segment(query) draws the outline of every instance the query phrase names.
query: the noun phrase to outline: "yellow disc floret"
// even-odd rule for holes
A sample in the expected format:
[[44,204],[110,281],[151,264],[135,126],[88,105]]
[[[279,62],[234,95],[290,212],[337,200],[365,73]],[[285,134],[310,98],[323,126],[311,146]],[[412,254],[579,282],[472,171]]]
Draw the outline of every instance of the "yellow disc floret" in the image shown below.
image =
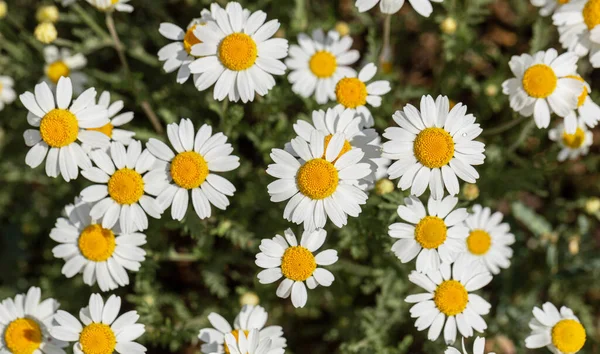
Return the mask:
[[129,205],[137,202],[144,194],[144,182],[142,176],[134,170],[127,168],[122,168],[124,169],[117,170],[111,177],[108,182],[108,192],[111,198],[120,204],[124,204]]
[[451,135],[445,130],[441,128],[434,127],[422,130],[417,136],[414,142],[413,151],[417,160],[423,165],[430,168],[440,168],[448,164],[454,155],[454,141]]
[[576,353],[584,346],[586,339],[586,335],[584,327],[578,321],[571,319],[565,319],[560,321],[553,327],[551,332],[552,342],[555,347],[563,353]]
[[302,246],[288,247],[282,256],[281,265],[282,274],[287,278],[296,281],[304,281],[312,275],[316,268],[317,264],[314,255],[306,248]]
[[116,344],[116,337],[112,329],[108,325],[100,323],[92,323],[83,328],[80,334],[79,340],[84,354],[111,354],[114,352]]
[[[230,332],[234,337],[237,343],[238,341],[239,343],[239,330],[236,329],[231,332]],[[231,352],[228,347],[226,343],[223,343],[224,348],[224,352],[227,354],[230,354]],[[249,331],[245,330],[241,331],[244,332],[245,336],[247,337],[249,333]]]
[[[334,163],[344,154],[352,149],[352,147],[349,141],[345,140],[342,148],[340,152],[333,162]],[[324,148],[324,153],[322,157],[324,160],[325,156],[325,153],[329,144],[330,140],[332,139],[333,135],[330,134],[325,137]]]
[[103,227],[97,224],[91,224],[84,229],[81,233],[78,240],[78,246],[80,251],[85,258],[91,261],[98,262],[103,262],[108,260],[112,256],[116,246],[115,236],[112,230],[103,228]]
[[60,60],[54,62],[50,64],[46,67],[46,76],[56,85],[61,77],[69,77],[70,71],[69,67],[65,63],[65,62]]
[[551,95],[557,87],[557,77],[554,71],[550,66],[543,64],[536,64],[526,70],[522,79],[522,84],[525,91],[529,96],[536,98],[545,98]]
[[105,125],[101,127],[97,128],[89,128],[86,130],[92,131],[96,131],[100,132],[104,134],[110,138],[112,138],[112,135],[114,127],[110,122]]
[[191,26],[188,30],[187,30],[183,40],[184,49],[185,49],[187,53],[191,55],[191,49],[193,45],[201,43],[203,43],[195,36],[194,31],[198,25],[198,24]]
[[447,316],[454,316],[463,312],[467,306],[468,300],[468,293],[464,286],[459,281],[453,280],[447,280],[438,285],[434,293],[434,302],[439,311],[443,313]]
[[430,249],[434,249],[436,248],[445,242],[447,235],[447,228],[444,222],[441,218],[434,216],[427,216],[419,221],[415,228],[415,239],[423,248]]
[[318,158],[307,161],[298,171],[297,176],[297,184],[298,188],[302,194],[312,199],[323,199],[333,194],[337,188],[339,180],[338,172],[334,165],[326,160],[321,158]]
[[590,31],[595,27],[600,24],[600,0],[589,0],[585,5],[582,12],[583,17],[584,21]]
[[365,84],[357,78],[342,78],[337,84],[335,90],[337,100],[340,104],[346,108],[355,108],[361,106],[365,104],[368,93]]
[[337,67],[337,61],[334,55],[327,51],[317,51],[310,59],[309,63],[309,67],[312,73],[319,78],[329,78],[334,74]]
[[66,146],[74,142],[78,136],[79,128],[76,116],[68,110],[60,109],[53,109],[42,118],[40,124],[40,134],[44,142],[51,147],[55,147],[57,148]]
[[572,149],[577,149],[581,147],[584,143],[585,141],[585,132],[579,127],[577,127],[576,133],[570,134],[563,132],[562,141],[564,145]]
[[208,166],[203,156],[193,151],[188,151],[186,152],[180,153],[174,157],[171,163],[170,171],[173,181],[179,186],[186,189],[191,189],[199,187],[205,180],[209,173]]
[[476,230],[471,231],[467,239],[467,246],[470,253],[477,255],[482,255],[487,253],[491,245],[491,237],[489,233],[483,230],[479,229],[474,229]]
[[234,71],[240,71],[245,70],[253,66],[257,58],[257,47],[256,43],[249,35],[242,33],[234,33],[225,37],[221,42],[218,49],[218,56],[222,64],[227,68]]
[[582,106],[589,93],[584,80],[580,76],[576,75],[568,75],[567,78],[569,78],[577,80],[583,83],[584,83],[582,91],[579,97],[578,98],[578,107]]
[[37,322],[29,318],[19,318],[9,323],[4,332],[4,341],[9,352],[16,354],[32,354],[39,348],[42,342],[42,332],[40,327]]

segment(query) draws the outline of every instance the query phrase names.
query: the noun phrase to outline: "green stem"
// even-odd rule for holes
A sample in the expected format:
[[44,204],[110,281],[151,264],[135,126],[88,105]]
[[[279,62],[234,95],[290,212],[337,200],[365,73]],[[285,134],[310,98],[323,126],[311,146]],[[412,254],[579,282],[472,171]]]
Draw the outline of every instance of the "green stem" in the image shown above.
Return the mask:
[[515,151],[525,140],[535,125],[535,120],[532,118],[523,128],[520,133],[519,136],[515,142],[509,147],[508,152],[511,153]]
[[79,16],[96,34],[105,39],[110,37],[108,33],[100,26],[96,23],[92,17],[79,5],[76,3],[71,6],[71,7]]
[[487,129],[483,131],[482,136],[487,136],[499,134],[510,129],[524,121],[528,117],[519,116],[519,117],[510,121],[493,128]]

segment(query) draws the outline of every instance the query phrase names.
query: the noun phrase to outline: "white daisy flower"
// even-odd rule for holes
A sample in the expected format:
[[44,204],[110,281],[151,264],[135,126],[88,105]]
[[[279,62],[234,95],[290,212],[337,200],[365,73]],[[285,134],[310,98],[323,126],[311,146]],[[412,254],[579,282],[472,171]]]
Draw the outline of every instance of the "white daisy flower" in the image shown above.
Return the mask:
[[139,317],[136,311],[130,311],[118,316],[121,306],[121,300],[119,296],[111,295],[105,304],[100,294],[92,294],[88,306],[79,311],[79,320],[69,313],[59,310],[56,314],[54,319],[58,325],[52,326],[49,333],[57,339],[69,342],[76,342],[73,346],[73,354],[111,354],[116,352],[122,354],[141,354],[146,353],[146,348],[134,341],[145,333],[145,328],[143,324],[136,323]]
[[480,174],[471,166],[482,164],[485,158],[484,154],[485,144],[472,140],[481,134],[482,130],[472,114],[466,114],[467,107],[458,102],[449,112],[449,99],[445,96],[438,96],[435,101],[431,96],[422,96],[420,104],[420,111],[408,103],[402,111],[397,111],[392,117],[399,127],[388,127],[382,136],[391,140],[384,143],[382,156],[396,161],[387,169],[391,180],[399,178],[398,186],[403,190],[410,189],[411,194],[421,196],[429,186],[432,196],[437,199],[442,199],[445,189],[452,195],[456,195],[459,191],[458,177],[466,182],[475,183]]
[[503,93],[509,96],[511,108],[526,117],[533,116],[538,128],[545,128],[549,127],[551,111],[564,118],[577,107],[577,101],[584,85],[578,80],[571,77],[576,74],[578,56],[569,52],[558,55],[556,50],[552,48],[545,51],[539,51],[534,55],[524,54],[512,57],[509,63],[512,73],[517,77],[508,79],[503,82]]
[[569,2],[569,0],[530,0],[531,4],[536,7],[540,8],[539,12],[541,16],[547,16],[551,15],[559,8],[563,5]]
[[[371,9],[378,3],[380,3],[380,9],[382,13],[393,14],[397,12],[401,9],[405,2],[405,0],[356,0],[355,5],[358,8],[359,12],[365,12]],[[417,13],[425,17],[429,17],[433,11],[433,7],[431,3],[434,2],[440,3],[444,0],[408,0],[408,1]]]
[[331,285],[335,278],[331,272],[317,266],[328,266],[338,261],[337,251],[330,249],[322,251],[315,256],[314,253],[324,244],[327,232],[322,229],[304,231],[299,244],[295,235],[290,228],[284,231],[285,238],[278,234],[271,239],[263,239],[259,247],[261,252],[256,255],[255,265],[266,269],[257,274],[260,284],[270,284],[283,277],[285,278],[279,285],[276,292],[277,296],[285,299],[291,296],[293,306],[300,309],[306,305],[308,295],[306,288],[313,289],[319,285],[327,287]]
[[126,149],[123,144],[116,142],[111,143],[109,153],[98,149],[91,152],[90,157],[98,167],[92,167],[82,171],[82,175],[92,182],[97,183],[84,189],[81,193],[82,201],[95,203],[89,213],[93,220],[102,220],[101,226],[106,229],[111,229],[119,220],[120,232],[131,233],[137,231],[143,231],[148,228],[148,219],[146,214],[159,220],[163,211],[155,199],[145,194],[154,194],[158,192],[152,189],[152,185],[145,174],[154,164],[156,160],[146,149],[143,153],[140,141],[133,140]]
[[271,353],[271,343],[270,339],[259,342],[259,336],[258,330],[254,329],[247,334],[245,333],[240,333],[237,337],[230,333],[225,335],[225,341],[230,354],[264,354]]
[[236,317],[232,327],[229,322],[220,315],[214,312],[209,314],[208,319],[214,328],[205,328],[200,330],[198,337],[204,344],[201,345],[201,352],[206,354],[219,353],[232,353],[231,346],[225,340],[226,335],[231,335],[236,339],[240,338],[240,335],[248,335],[251,331],[256,330],[258,337],[257,343],[262,344],[266,342],[270,343],[270,350],[266,353],[271,354],[284,354],[287,340],[283,337],[283,329],[279,326],[265,326],[268,318],[268,314],[263,307],[259,306],[245,305]]
[[216,22],[209,22],[204,26],[196,27],[193,34],[202,42],[192,46],[191,54],[198,57],[189,67],[191,72],[195,74],[201,74],[195,81],[196,88],[202,91],[215,84],[214,91],[214,99],[221,101],[228,96],[230,101],[236,102],[241,99],[244,103],[253,101],[256,93],[260,96],[266,95],[275,85],[274,75],[284,75],[286,68],[285,64],[280,60],[286,57],[288,52],[288,40],[281,38],[271,38],[279,28],[279,20],[272,20],[265,23],[266,14],[260,10],[253,13],[243,9],[238,2],[229,2],[224,10],[215,3],[211,8],[211,12]]
[[110,143],[108,137],[100,132],[86,130],[90,128],[99,128],[109,123],[107,109],[94,104],[96,93],[95,88],[89,88],[72,102],[72,96],[73,90],[70,78],[63,78],[59,80],[56,91],[56,104],[54,95],[47,84],[43,82],[35,86],[35,94],[27,92],[19,96],[22,103],[28,110],[27,122],[37,129],[29,129],[24,132],[24,138],[26,145],[31,147],[25,158],[26,164],[33,168],[39,166],[46,157],[46,174],[51,177],[56,177],[60,175],[67,181],[78,178],[79,168],[85,169],[91,167],[91,161],[76,140],[94,147],[101,148],[105,147]]
[[492,279],[492,275],[481,266],[477,264],[463,270],[456,269],[444,262],[438,271],[431,272],[427,275],[414,271],[409,275],[409,280],[413,283],[426,290],[427,292],[408,296],[405,301],[409,303],[415,303],[410,310],[411,318],[417,318],[415,325],[419,332],[429,327],[428,340],[436,341],[444,328],[444,339],[446,344],[454,344],[458,330],[462,336],[467,338],[473,336],[473,329],[481,333],[488,327],[481,315],[488,314],[491,306],[488,302],[478,295],[471,293],[487,285]]
[[297,224],[304,223],[305,229],[323,228],[328,218],[338,227],[346,225],[348,215],[356,217],[361,213],[361,205],[366,204],[367,194],[358,185],[358,181],[372,173],[369,164],[359,162],[363,159],[364,152],[357,148],[353,148],[344,153],[345,137],[336,132],[325,147],[325,135],[319,131],[315,130],[310,139],[310,143],[299,137],[292,140],[291,145],[293,152],[299,159],[284,150],[273,149],[270,155],[276,164],[270,164],[266,172],[270,175],[279,179],[268,185],[268,191],[273,202],[280,202],[289,199],[283,214],[284,218]]
[[[128,123],[135,117],[133,111],[121,112],[124,106],[124,102],[120,100],[111,103],[111,97],[109,91],[104,91],[100,96],[97,104],[107,110],[108,114],[109,123],[99,128],[92,128],[88,130],[98,131],[109,137],[113,141],[119,142],[126,146],[132,141],[133,136],[135,136],[134,132],[118,128],[116,128]],[[84,149],[89,148],[84,143]]]
[[573,111],[564,118],[565,131],[570,134],[572,134],[576,132],[578,125],[578,116],[589,128],[594,128],[600,120],[600,107],[591,98],[589,94],[591,91],[591,86],[578,75],[570,76],[570,77],[578,80],[583,83],[583,88],[578,98],[577,107],[577,111]]
[[90,212],[93,205],[76,199],[74,204],[70,204],[65,207],[65,218],[58,218],[55,226],[50,233],[50,238],[59,243],[52,251],[55,258],[63,258],[66,262],[62,269],[62,273],[69,279],[79,273],[83,273],[83,280],[85,284],[92,286],[97,282],[102,291],[114,290],[120,286],[125,286],[129,284],[129,277],[126,269],[137,272],[145,258],[146,253],[140,246],[146,245],[146,235],[139,233],[124,234],[115,229],[104,228],[99,224],[95,223],[90,216]]
[[36,287],[31,287],[26,294],[19,294],[13,299],[9,298],[4,300],[0,303],[0,333],[2,333],[0,340],[0,352],[8,354],[13,353],[58,354],[65,354],[64,348],[66,344],[51,337],[47,330],[52,326],[53,318],[60,305],[55,299],[49,298],[40,302],[41,298],[41,289]]
[[288,80],[292,83],[292,91],[301,96],[307,98],[314,94],[317,103],[323,104],[336,99],[335,90],[336,83],[344,77],[356,77],[356,71],[349,67],[359,59],[360,55],[357,50],[350,49],[354,40],[349,36],[344,36],[340,38],[340,34],[335,31],[329,31],[326,35],[321,28],[312,32],[312,38],[303,33],[298,35],[298,45],[290,45],[289,56],[285,61],[286,65],[292,70],[288,76]]
[[16,94],[13,88],[14,84],[14,80],[8,76],[4,76],[0,75],[0,111],[4,110],[5,105],[11,104],[16,98]]
[[525,340],[526,347],[532,349],[546,347],[554,354],[568,354],[580,352],[586,341],[586,333],[585,329],[571,309],[564,306],[559,311],[552,303],[546,302],[541,308],[534,307],[533,312],[534,317],[530,322],[531,334]]
[[587,155],[589,149],[593,143],[593,133],[587,129],[582,118],[580,118],[576,128],[575,133],[571,134],[567,132],[564,124],[561,124],[549,131],[549,136],[550,140],[557,142],[561,148],[561,149],[557,157],[558,161],[562,162],[568,159],[577,159],[578,157]]
[[44,47],[43,55],[44,53],[45,66],[44,70],[45,74],[43,81],[47,83],[53,91],[61,77],[67,77],[71,79],[74,93],[78,94],[82,92],[88,80],[87,76],[83,72],[79,71],[86,66],[87,60],[82,53],[72,54],[70,50],[65,48],[60,49],[53,45]]
[[[483,337],[477,337],[474,342],[473,347],[473,354],[484,354],[485,348],[485,338]],[[461,352],[457,349],[450,347],[448,347],[444,354],[461,354]],[[468,354],[468,352],[465,347],[464,340],[464,336],[462,339],[462,354]],[[496,353],[490,352],[487,354],[494,354]]]
[[562,47],[572,52],[581,57],[585,56],[589,54],[590,63],[595,67],[600,67],[600,26],[600,0],[572,0],[557,9],[552,18],[554,23],[557,27],[560,35],[559,39]]
[[468,234],[468,230],[462,223],[469,215],[465,208],[454,209],[459,199],[455,197],[448,196],[441,200],[430,198],[426,209],[418,198],[411,196],[404,199],[405,205],[400,205],[397,210],[399,217],[409,223],[398,222],[390,225],[388,233],[390,237],[399,239],[391,248],[402,263],[406,263],[417,257],[416,268],[417,272],[426,273],[432,271],[437,271],[443,262],[452,263],[460,253],[464,252],[465,248],[464,240]]
[[133,6],[129,4],[130,0],[85,0],[90,4],[100,11],[109,12],[115,11],[130,13],[134,10]]
[[147,144],[147,150],[162,162],[162,166],[148,173],[145,179],[157,193],[157,200],[163,211],[171,205],[171,214],[173,219],[182,220],[186,213],[190,199],[198,217],[204,219],[211,216],[211,204],[224,211],[229,204],[228,196],[232,197],[236,189],[232,183],[217,173],[232,171],[239,167],[239,157],[232,155],[233,147],[227,142],[227,137],[222,133],[212,134],[212,127],[205,124],[196,132],[190,119],[182,119],[179,124],[172,123],[167,126],[168,136],[172,149],[164,143],[152,137]]

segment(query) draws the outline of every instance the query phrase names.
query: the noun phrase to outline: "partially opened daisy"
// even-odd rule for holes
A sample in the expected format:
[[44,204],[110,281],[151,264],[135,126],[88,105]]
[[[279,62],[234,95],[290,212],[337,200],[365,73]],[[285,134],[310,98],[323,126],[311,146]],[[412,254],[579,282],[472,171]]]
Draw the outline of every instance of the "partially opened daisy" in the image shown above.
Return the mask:
[[129,4],[130,0],[88,0],[86,1],[97,9],[104,12],[109,12],[116,11],[130,13],[134,10],[133,6]]
[[30,353],[41,354],[66,354],[62,348],[66,347],[66,343],[52,338],[48,332],[53,323],[53,318],[60,305],[55,299],[49,298],[41,301],[41,289],[36,287],[31,287],[26,294],[20,294],[13,298],[4,299],[0,304],[0,332],[2,335],[0,342],[0,352],[8,354],[26,354]]
[[61,244],[53,248],[52,252],[56,258],[61,258],[66,261],[61,271],[68,279],[82,272],[84,283],[91,286],[97,282],[102,291],[114,290],[120,286],[125,286],[129,284],[129,277],[126,270],[139,271],[140,263],[144,261],[146,252],[140,247],[146,244],[146,235],[139,233],[132,233],[128,234],[119,232],[117,227],[112,229],[103,227],[99,224],[93,221],[90,215],[92,204],[76,199],[74,204],[67,205],[64,210],[65,216],[58,219],[50,234],[51,239]]
[[259,342],[260,335],[255,328],[247,333],[239,333],[238,337],[230,333],[225,335],[225,341],[228,348],[228,353],[235,354],[264,354],[271,353],[271,340],[269,339]]
[[584,84],[577,103],[577,110],[572,112],[564,118],[564,123],[565,131],[570,134],[576,133],[579,121],[580,120],[586,125],[591,128],[595,127],[600,119],[600,106],[593,101],[589,94],[591,93],[591,86],[579,76],[570,76],[580,81]]
[[467,107],[458,102],[450,111],[447,96],[438,96],[434,102],[432,96],[422,96],[420,104],[420,111],[410,104],[406,105],[402,111],[397,111],[392,117],[399,127],[388,127],[382,135],[390,141],[384,143],[382,156],[396,161],[389,167],[388,172],[391,179],[399,178],[398,186],[403,190],[410,189],[410,193],[417,196],[422,195],[428,187],[435,199],[441,199],[446,189],[450,195],[456,195],[459,191],[458,177],[466,182],[475,183],[480,174],[471,166],[483,164],[485,144],[473,140],[481,134],[482,130],[472,114],[466,114]]
[[11,104],[16,98],[16,94],[13,88],[14,84],[14,80],[8,76],[0,76],[0,111],[2,111],[6,105]]
[[540,51],[533,55],[525,54],[512,57],[509,63],[512,73],[516,76],[503,82],[503,93],[509,96],[511,108],[523,116],[528,117],[532,115],[538,128],[548,128],[550,121],[550,116],[552,112],[561,117],[567,117],[577,106],[578,98],[583,88],[583,83],[571,76],[576,75],[578,56],[570,52],[559,55],[555,49],[551,48],[546,51]]
[[86,130],[90,128],[100,128],[109,122],[106,109],[95,104],[96,91],[93,87],[88,89],[72,102],[72,96],[73,90],[71,80],[63,77],[59,80],[56,91],[56,103],[55,97],[47,84],[43,82],[35,86],[35,94],[27,91],[19,97],[24,106],[28,109],[27,122],[37,129],[29,129],[24,132],[24,138],[26,145],[31,147],[25,158],[26,164],[33,168],[38,167],[46,158],[46,174],[51,177],[56,177],[60,175],[67,181],[78,178],[79,168],[85,169],[91,167],[91,161],[77,141],[78,140],[92,147],[103,148],[109,144],[109,138],[100,132]]
[[[393,14],[397,12],[401,9],[405,2],[405,0],[356,0],[355,5],[358,8],[359,12],[364,12],[369,10],[379,3],[381,12],[388,14]],[[441,2],[444,0],[408,0],[408,1],[417,13],[428,18],[433,11],[432,2]]]
[[572,0],[559,7],[555,12],[552,18],[554,24],[558,29],[560,35],[559,39],[562,47],[572,52],[581,57],[588,55],[592,66],[596,67],[600,67],[600,26],[600,0]]
[[526,347],[532,349],[547,347],[553,354],[571,354],[579,352],[583,347],[586,341],[586,330],[570,308],[563,306],[559,311],[551,302],[546,302],[541,309],[534,306],[533,313],[534,317],[530,322],[531,333],[525,340]]
[[[485,338],[483,337],[477,337],[474,342],[472,354],[484,354],[485,348]],[[445,354],[469,354],[465,347],[464,340],[464,336],[462,339],[462,353],[457,349],[450,347],[443,353]],[[487,354],[494,354],[496,353],[490,352]]]
[[84,87],[88,80],[87,76],[83,72],[79,71],[86,66],[87,60],[82,53],[72,54],[70,50],[65,48],[60,49],[52,44],[48,46],[44,47],[44,51],[45,69],[44,67],[45,77],[42,79],[50,85],[53,91],[61,77],[67,77],[71,79],[74,93],[79,94],[84,90]]
[[290,228],[284,231],[285,237],[277,235],[271,239],[263,239],[259,247],[261,252],[256,255],[255,264],[266,269],[257,274],[260,284],[270,284],[283,277],[284,279],[279,285],[276,293],[281,299],[290,297],[295,308],[304,307],[307,301],[307,294],[306,285],[310,289],[314,289],[319,285],[327,287],[333,283],[334,277],[331,272],[318,266],[328,266],[338,261],[337,251],[330,249],[322,251],[315,255],[313,254],[324,244],[326,237],[326,231],[322,229],[304,231],[299,244],[295,235]]
[[549,136],[550,140],[557,142],[561,149],[557,157],[558,161],[564,161],[568,159],[576,159],[581,156],[587,155],[591,146],[593,143],[593,133],[587,129],[583,119],[579,118],[576,128],[575,133],[569,134],[566,130],[564,124],[561,124],[549,131]]
[[131,142],[135,133],[131,131],[118,128],[128,123],[134,118],[134,114],[132,111],[122,112],[125,103],[121,100],[118,100],[111,103],[111,96],[108,91],[104,91],[100,96],[97,104],[107,110],[108,114],[109,123],[99,128],[92,128],[88,130],[98,131],[106,135],[113,141],[119,142],[126,146]]
[[411,282],[426,290],[427,292],[408,296],[405,301],[409,303],[415,303],[410,310],[411,318],[417,318],[415,325],[419,331],[429,328],[428,339],[435,342],[442,332],[446,344],[453,344],[456,338],[457,330],[462,336],[467,338],[473,336],[473,330],[482,333],[488,326],[481,316],[488,314],[491,306],[488,302],[478,295],[471,292],[481,289],[492,280],[492,275],[479,264],[475,264],[471,267],[460,270],[444,262],[438,271],[431,272],[427,275],[414,271],[408,276]]
[[228,197],[232,197],[236,189],[234,185],[217,173],[231,171],[240,166],[239,157],[232,155],[233,147],[227,142],[227,137],[221,132],[213,134],[211,126],[205,124],[196,132],[190,119],[182,119],[179,124],[172,123],[167,126],[168,137],[172,148],[157,139],[151,138],[147,144],[148,151],[163,163],[161,167],[150,172],[145,179],[158,193],[157,201],[163,210],[171,206],[171,217],[176,220],[182,220],[187,211],[190,200],[198,217],[204,219],[211,216],[211,204],[224,211],[229,205]]
[[145,333],[145,328],[143,324],[136,323],[139,317],[136,311],[129,311],[119,316],[121,305],[121,297],[112,294],[105,303],[100,294],[92,294],[87,307],[81,309],[79,313],[79,320],[68,312],[59,310],[54,318],[57,324],[50,328],[50,334],[57,339],[68,342],[76,342],[73,346],[74,354],[111,354],[116,352],[122,354],[141,354],[146,353],[146,348],[134,341]]
[[417,257],[416,270],[423,273],[438,270],[442,262],[452,263],[465,248],[464,241],[468,234],[468,230],[462,223],[469,215],[465,208],[454,209],[459,199],[455,197],[448,196],[441,200],[430,198],[426,209],[418,198],[411,196],[404,200],[405,205],[400,205],[397,210],[399,217],[409,223],[398,222],[389,226],[389,236],[400,239],[392,245],[392,250],[403,264]]
[[539,12],[541,16],[547,16],[551,15],[559,8],[563,5],[569,2],[569,0],[530,0],[532,5],[540,8]]
[[344,226],[347,222],[347,215],[357,217],[361,211],[361,205],[366,204],[367,194],[358,186],[358,181],[372,173],[368,163],[360,163],[364,155],[363,151],[357,148],[345,149],[345,137],[337,132],[326,144],[324,134],[316,130],[312,133],[309,144],[302,138],[298,137],[292,140],[291,145],[293,152],[298,158],[283,150],[273,149],[270,156],[276,162],[268,166],[267,173],[279,179],[268,185],[268,191],[273,202],[279,202],[289,200],[284,211],[284,218],[297,224],[304,223],[305,229],[320,228],[324,226],[328,218],[338,227]]
[[108,153],[102,150],[94,150],[89,154],[97,167],[91,167],[81,172],[83,176],[95,184],[84,189],[81,193],[82,201],[95,203],[89,212],[93,220],[102,220],[101,227],[110,229],[119,221],[120,231],[126,233],[144,230],[148,228],[148,220],[147,215],[157,219],[161,217],[163,210],[154,198],[150,197],[146,193],[154,194],[158,192],[153,190],[150,182],[144,174],[152,167],[156,160],[146,149],[143,153],[140,141],[133,140],[127,149],[120,142],[112,142]]
[[329,31],[326,35],[321,28],[312,32],[312,38],[302,32],[298,37],[298,45],[290,45],[289,56],[285,61],[286,65],[292,70],[288,76],[288,80],[292,83],[292,90],[297,94],[307,98],[314,94],[316,103],[323,104],[336,99],[335,90],[336,83],[343,77],[356,77],[356,71],[349,67],[359,59],[360,55],[358,51],[350,49],[354,40],[349,36],[340,37],[339,33],[335,31]]
[[196,27],[193,32],[200,43],[192,45],[191,54],[198,57],[190,66],[191,72],[200,75],[195,81],[196,88],[201,91],[205,90],[214,84],[214,98],[221,101],[226,97],[235,102],[241,99],[243,103],[254,100],[255,95],[264,96],[276,85],[273,75],[284,75],[286,68],[285,64],[280,60],[286,57],[288,52],[288,43],[286,39],[280,38],[271,38],[280,27],[278,20],[272,20],[265,23],[266,14],[260,10],[253,13],[243,9],[238,2],[229,2],[224,10],[215,3],[211,8],[211,12],[216,22],[209,22],[204,26]]

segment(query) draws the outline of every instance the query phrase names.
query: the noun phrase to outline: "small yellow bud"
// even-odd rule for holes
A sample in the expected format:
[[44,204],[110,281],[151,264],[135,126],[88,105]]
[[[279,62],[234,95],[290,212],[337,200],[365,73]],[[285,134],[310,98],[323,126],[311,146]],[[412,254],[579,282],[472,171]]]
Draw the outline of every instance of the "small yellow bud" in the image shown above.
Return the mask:
[[579,252],[580,239],[579,236],[574,236],[569,239],[568,249],[569,248],[570,255],[577,255]]
[[8,8],[7,7],[7,3],[4,1],[0,1],[0,19],[4,18],[6,16]]
[[46,22],[56,23],[58,21],[59,17],[59,11],[57,7],[53,5],[49,5],[45,6],[42,6],[38,9],[36,13],[36,17],[37,21],[41,23]]
[[150,306],[153,306],[155,304],[155,300],[153,296],[151,295],[145,295],[143,298],[146,303]]
[[469,201],[472,201],[478,198],[480,192],[478,186],[475,184],[468,183],[463,186],[462,191],[464,198]]
[[455,19],[451,17],[448,17],[442,21],[440,25],[440,29],[441,29],[443,33],[451,35],[455,33],[457,29],[457,23]]
[[335,26],[335,30],[341,35],[339,36],[345,36],[349,34],[350,32],[350,28],[348,24],[346,22],[340,21],[341,22],[337,22]]
[[596,214],[600,209],[600,199],[596,197],[592,197],[587,200],[585,204],[585,209],[587,213],[592,214]]
[[259,304],[260,300],[258,296],[253,292],[247,292],[242,295],[241,295],[239,300],[241,306],[247,305],[251,305],[255,306]]
[[497,85],[492,84],[488,84],[485,88],[485,94],[489,97],[493,97],[497,95],[499,90]]
[[375,189],[376,194],[381,196],[389,193],[393,192],[395,188],[395,183],[390,180],[386,178],[382,178],[376,182]]
[[45,44],[49,44],[56,40],[58,34],[55,26],[50,21],[41,23],[35,28],[34,35],[37,40]]

